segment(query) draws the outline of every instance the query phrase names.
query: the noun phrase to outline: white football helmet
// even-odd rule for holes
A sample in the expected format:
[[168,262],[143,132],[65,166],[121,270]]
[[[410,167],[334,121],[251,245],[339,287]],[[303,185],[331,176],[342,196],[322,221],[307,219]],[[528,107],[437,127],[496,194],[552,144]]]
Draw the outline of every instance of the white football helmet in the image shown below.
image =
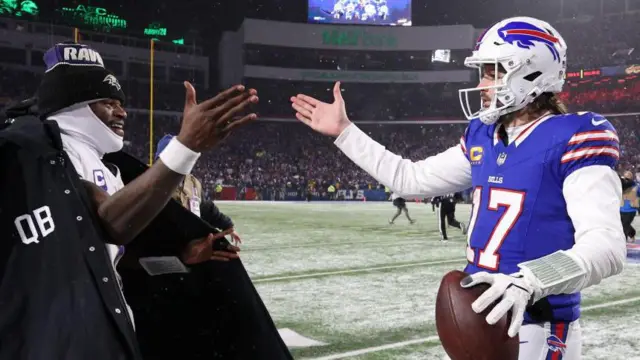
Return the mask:
[[[485,124],[493,124],[503,115],[522,109],[540,95],[545,92],[558,93],[562,91],[566,69],[566,43],[559,33],[548,23],[531,17],[514,17],[499,22],[486,30],[479,38],[471,56],[465,59],[465,66],[478,69],[482,80],[484,65],[495,65],[496,75],[499,69],[507,72],[494,86],[459,89],[460,104],[467,119],[479,118]],[[469,99],[469,93],[495,89],[495,93],[488,107],[484,107],[481,99],[479,111],[472,111]]]

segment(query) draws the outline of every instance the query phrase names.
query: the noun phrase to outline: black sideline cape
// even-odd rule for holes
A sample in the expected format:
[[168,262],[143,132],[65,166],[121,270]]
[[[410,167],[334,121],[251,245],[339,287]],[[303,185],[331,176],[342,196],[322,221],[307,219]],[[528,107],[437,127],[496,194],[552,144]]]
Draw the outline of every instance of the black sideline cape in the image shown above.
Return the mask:
[[[225,262],[211,261],[191,267],[189,273],[151,276],[137,264],[141,256],[174,256],[188,241],[218,232],[207,223],[172,199],[159,215],[133,242],[127,245],[124,257],[119,264],[118,271],[122,277],[125,296],[134,313],[137,336],[145,359],[181,359],[270,360],[293,359],[280,336],[274,323],[240,260]],[[104,162],[115,164],[120,169],[123,182],[127,184],[145,171],[147,166],[123,151],[105,156]]]

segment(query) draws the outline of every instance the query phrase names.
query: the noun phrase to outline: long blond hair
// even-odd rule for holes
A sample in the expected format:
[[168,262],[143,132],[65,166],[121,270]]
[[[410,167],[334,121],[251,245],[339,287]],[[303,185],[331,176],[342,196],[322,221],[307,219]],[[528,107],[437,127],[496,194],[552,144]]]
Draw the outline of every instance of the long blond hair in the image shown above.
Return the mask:
[[567,106],[560,100],[556,94],[548,92],[544,92],[539,96],[529,105],[528,109],[530,113],[539,113],[548,111],[555,115],[562,114],[566,114],[569,112]]

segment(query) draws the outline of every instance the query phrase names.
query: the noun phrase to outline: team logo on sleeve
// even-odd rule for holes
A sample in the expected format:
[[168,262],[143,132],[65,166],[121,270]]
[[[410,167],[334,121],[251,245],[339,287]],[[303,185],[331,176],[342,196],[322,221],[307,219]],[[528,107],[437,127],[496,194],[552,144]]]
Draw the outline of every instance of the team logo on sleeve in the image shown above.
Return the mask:
[[103,190],[108,191],[108,187],[106,181],[104,173],[102,170],[98,169],[93,171],[93,182],[98,186],[103,189]]

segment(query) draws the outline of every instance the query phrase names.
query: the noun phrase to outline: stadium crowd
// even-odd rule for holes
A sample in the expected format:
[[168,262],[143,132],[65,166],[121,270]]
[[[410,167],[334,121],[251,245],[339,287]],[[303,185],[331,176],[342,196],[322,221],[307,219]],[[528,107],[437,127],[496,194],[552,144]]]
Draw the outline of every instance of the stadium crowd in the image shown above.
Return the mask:
[[[195,174],[202,180],[206,197],[214,197],[215,184],[244,188],[257,188],[264,198],[281,198],[288,191],[305,191],[309,184],[315,184],[316,191],[324,191],[332,183],[340,188],[363,189],[381,187],[376,181],[355,166],[333,146],[331,139],[319,136],[293,119],[288,97],[300,93],[306,93],[326,101],[331,101],[331,83],[260,79],[248,78],[246,84],[259,90],[261,100],[257,110],[262,120],[233,134],[223,146],[201,157]],[[619,168],[635,170],[640,164],[640,115],[629,115],[640,110],[640,73],[638,52],[626,49],[640,48],[640,37],[634,29],[640,26],[638,17],[627,17],[616,21],[604,18],[579,26],[561,23],[559,27],[574,50],[570,52],[572,64],[579,63],[582,68],[625,64],[626,72],[570,78],[561,98],[575,111],[587,110],[608,114],[628,114],[608,117],[618,129],[623,151]],[[415,160],[422,159],[457,143],[465,127],[464,123],[427,123],[433,120],[461,120],[457,89],[475,86],[473,82],[428,84],[380,83],[359,84],[347,82],[342,86],[350,119],[367,122],[363,127],[370,135],[393,151]],[[139,78],[119,79],[127,96],[126,108],[130,110],[126,130],[127,150],[145,162],[149,159],[149,117],[147,112],[139,110],[149,107],[149,82]],[[164,134],[177,132],[185,90],[177,79],[171,79],[172,83],[155,82],[154,109],[159,110],[154,117],[154,145]],[[41,75],[12,63],[0,66],[0,104],[34,95]],[[304,59],[316,59],[321,64],[313,67],[305,60],[305,66],[320,69],[338,68],[345,59],[329,52],[314,52],[305,52]],[[392,63],[376,61],[376,56],[352,57],[348,65],[354,70],[360,60],[365,67],[390,66],[394,69],[424,69],[399,60]],[[246,55],[250,63],[277,66],[278,60],[275,56],[260,58],[265,51],[255,51]],[[213,88],[198,92],[200,98],[217,91]],[[288,57],[280,66],[295,66]],[[605,44],[603,48],[594,49],[595,44]]]
[[[338,184],[339,188],[358,189],[383,188],[380,184],[356,166],[334,146],[331,139],[314,133],[304,125],[291,122],[258,121],[254,124],[235,133],[218,150],[202,155],[194,174],[203,180],[205,196],[214,196],[213,191],[216,183],[239,188],[252,187],[262,192],[302,191],[310,183],[317,184],[316,191],[324,192],[330,184]],[[419,160],[457,144],[466,124],[453,124],[413,124],[401,125],[387,124],[381,125],[367,124],[359,126],[390,150],[413,160]],[[640,116],[609,117],[617,129],[622,149],[621,169],[640,171]],[[127,123],[127,136],[131,144],[127,149],[145,162],[148,158],[148,116],[143,116],[139,119],[134,115]],[[156,141],[166,133],[175,133],[179,126],[178,116],[163,118],[154,125]]]
[[640,52],[636,51],[640,42],[640,35],[635,29],[640,28],[640,17],[631,15],[621,16],[593,17],[583,22],[579,20],[557,23],[555,27],[563,36],[569,47],[570,64],[575,67],[590,68],[608,66],[615,64],[636,63],[640,62]]
[[[195,174],[203,181],[205,198],[214,197],[215,183],[240,188],[253,187],[263,198],[282,198],[284,192],[293,191],[302,192],[310,184],[316,184],[315,191],[324,192],[330,184],[338,184],[338,188],[367,189],[381,187],[378,183],[355,165],[333,146],[331,139],[315,134],[304,125],[296,123],[290,117],[288,121],[260,121],[233,134],[222,147],[203,156],[199,162]],[[427,124],[418,121],[414,124],[395,124],[386,120],[385,123],[360,125],[374,138],[384,144],[391,150],[414,160],[419,160],[455,144],[465,129],[465,124]],[[640,83],[635,79],[630,87],[621,88],[619,82],[608,82],[608,88],[594,89],[590,83],[570,89],[563,97],[575,110],[586,109],[605,112],[628,113],[639,110],[634,99],[640,98]],[[621,169],[636,169],[640,164],[640,116],[609,116],[618,130],[622,145]],[[146,163],[149,158],[149,113],[130,110],[126,130],[127,150]],[[398,96],[389,96],[384,101],[371,101],[373,108],[366,110],[368,115],[377,115],[365,119],[393,120],[390,114],[392,99],[402,99],[404,114],[400,114],[399,119],[408,119],[423,115],[438,113],[421,110],[429,105],[422,105],[429,97],[425,93],[421,101],[412,102]],[[176,132],[179,127],[180,112],[173,115],[154,115],[154,145],[164,134]],[[27,82],[17,79],[15,72],[3,72],[2,89],[17,89],[7,85]],[[453,119],[457,103],[451,100],[445,104],[436,101],[436,106],[449,107]],[[262,90],[261,97],[279,99],[284,95]],[[267,102],[267,106],[273,105],[285,114],[287,103],[276,104],[275,99]],[[358,110],[349,112],[354,119],[362,119]],[[349,108],[358,109],[350,103],[352,99],[345,95]],[[237,195],[241,199],[244,193],[241,189]],[[174,96],[179,98],[183,94],[175,92]]]

